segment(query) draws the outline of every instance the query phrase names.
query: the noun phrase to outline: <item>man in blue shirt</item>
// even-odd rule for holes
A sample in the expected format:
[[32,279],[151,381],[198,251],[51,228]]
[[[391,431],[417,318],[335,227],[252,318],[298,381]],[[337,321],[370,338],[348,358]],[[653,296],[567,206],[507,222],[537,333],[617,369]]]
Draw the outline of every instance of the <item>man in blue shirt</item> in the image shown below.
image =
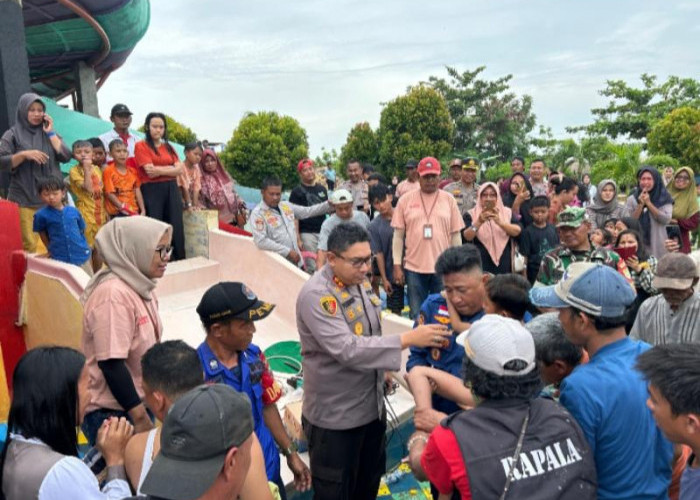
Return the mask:
[[570,265],[557,285],[531,289],[530,298],[537,307],[559,309],[559,317],[567,337],[572,343],[584,347],[590,355],[590,362],[577,367],[561,384],[560,402],[577,420],[588,440],[595,457],[598,480],[598,498],[603,500],[612,499],[667,499],[671,475],[672,445],[662,434],[646,404],[648,396],[647,385],[635,367],[639,355],[651,348],[648,344],[628,338],[625,331],[627,313],[635,298],[635,293],[622,275],[608,266],[587,262],[577,262]]
[[255,329],[254,322],[266,318],[272,311],[275,305],[261,301],[245,284],[237,282],[221,282],[209,288],[203,296],[197,308],[197,312],[207,332],[206,340],[198,347],[197,351],[204,370],[206,382],[227,384],[236,390],[247,394],[251,401],[256,434],[263,450],[268,479],[278,484],[283,500],[285,488],[280,475],[280,459],[277,444],[287,459],[287,463],[294,476],[295,487],[300,491],[309,490],[311,483],[310,471],[300,458],[293,443],[285,431],[276,403],[283,393],[275,380],[264,356],[259,347],[251,343]]
[[[474,245],[466,244],[461,246],[448,248],[439,257],[435,266],[435,272],[442,279],[444,286],[444,293],[430,294],[422,304],[415,324],[442,324],[452,329],[447,300],[451,302],[463,323],[471,324],[483,316],[483,304],[485,293],[484,285],[487,279],[482,270],[480,254]],[[464,348],[455,342],[456,334],[461,333],[467,326],[446,339],[440,347],[426,348],[411,347],[406,367],[407,372],[416,366],[429,366],[449,373],[460,378]],[[455,403],[436,395],[433,398],[433,410],[449,414],[460,409]]]

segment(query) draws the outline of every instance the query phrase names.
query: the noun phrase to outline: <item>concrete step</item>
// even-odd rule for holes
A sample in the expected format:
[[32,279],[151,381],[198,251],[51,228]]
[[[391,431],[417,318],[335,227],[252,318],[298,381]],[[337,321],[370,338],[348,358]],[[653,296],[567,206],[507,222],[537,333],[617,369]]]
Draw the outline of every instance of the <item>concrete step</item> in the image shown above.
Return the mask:
[[221,266],[219,262],[207,259],[203,257],[196,257],[175,262],[169,263],[165,275],[158,282],[156,292],[160,298],[185,292],[195,289],[205,289],[219,281],[221,273]]

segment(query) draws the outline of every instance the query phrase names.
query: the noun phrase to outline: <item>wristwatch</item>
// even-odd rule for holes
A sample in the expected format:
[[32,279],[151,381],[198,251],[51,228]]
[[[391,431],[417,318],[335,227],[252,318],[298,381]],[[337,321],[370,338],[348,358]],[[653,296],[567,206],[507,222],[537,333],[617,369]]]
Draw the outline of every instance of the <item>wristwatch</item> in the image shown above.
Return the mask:
[[468,229],[470,229],[474,231],[475,233],[478,232],[479,228],[479,227],[475,225],[471,225]]
[[287,457],[287,458],[291,456],[293,454],[298,452],[298,448],[296,444],[293,442],[291,442],[290,446],[284,449],[280,450],[283,456]]

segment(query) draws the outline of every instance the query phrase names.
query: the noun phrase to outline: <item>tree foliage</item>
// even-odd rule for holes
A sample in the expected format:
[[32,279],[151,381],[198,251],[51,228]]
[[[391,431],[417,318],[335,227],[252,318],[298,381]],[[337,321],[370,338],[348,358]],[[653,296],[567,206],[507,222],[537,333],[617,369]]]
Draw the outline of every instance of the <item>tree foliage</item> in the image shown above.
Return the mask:
[[622,189],[633,187],[636,183],[636,171],[642,163],[641,154],[643,149],[641,144],[625,144],[609,143],[606,147],[608,157],[593,164],[591,172],[592,183],[597,183],[605,179],[614,179]]
[[455,126],[453,146],[456,151],[476,150],[480,157],[493,156],[500,156],[501,161],[508,161],[513,155],[526,153],[528,145],[528,134],[535,128],[536,118],[532,110],[532,98],[526,94],[518,98],[508,85],[513,75],[507,75],[492,81],[479,78],[486,66],[481,66],[472,71],[467,70],[462,73],[449,66],[445,68],[449,76],[449,80],[433,76],[429,77],[429,84],[441,93],[445,99]]
[[650,152],[660,154],[667,154],[679,160],[682,165],[690,166],[696,172],[700,172],[700,109],[688,107],[681,107],[671,112],[654,126],[648,136],[648,144]]
[[275,112],[247,113],[239,123],[226,147],[222,159],[227,168],[240,184],[253,187],[259,186],[265,177],[275,176],[281,179],[285,188],[290,188],[298,182],[296,166],[299,160],[308,156],[308,144],[306,132],[295,119],[288,116],[281,116]]
[[378,162],[379,147],[376,134],[372,129],[368,122],[362,122],[355,125],[348,134],[345,145],[341,148],[340,161],[342,165],[346,165],[350,159],[356,159],[362,163],[368,163],[374,165]]
[[596,120],[592,124],[566,128],[569,133],[583,131],[591,135],[604,135],[614,139],[619,137],[640,141],[644,141],[654,125],[671,111],[681,106],[700,107],[700,82],[691,78],[680,78],[672,75],[664,83],[657,83],[656,75],[641,74],[642,88],[633,87],[623,80],[608,80],[604,89],[598,92],[603,96],[611,99],[606,106],[590,110]]
[[[197,136],[194,131],[185,125],[179,122],[170,116],[166,114],[166,123],[169,141],[183,145],[197,141]],[[145,133],[145,126],[142,125],[138,130],[143,133]]]
[[338,153],[334,147],[329,152],[325,147],[321,147],[321,154],[316,156],[314,159],[316,166],[331,166],[337,171],[341,164]]
[[405,162],[412,158],[417,159],[427,156],[441,158],[450,151],[454,130],[446,102],[440,93],[428,86],[420,85],[408,89],[407,93],[387,103],[382,111],[377,136],[379,144],[378,166],[389,179],[394,175],[403,175]]

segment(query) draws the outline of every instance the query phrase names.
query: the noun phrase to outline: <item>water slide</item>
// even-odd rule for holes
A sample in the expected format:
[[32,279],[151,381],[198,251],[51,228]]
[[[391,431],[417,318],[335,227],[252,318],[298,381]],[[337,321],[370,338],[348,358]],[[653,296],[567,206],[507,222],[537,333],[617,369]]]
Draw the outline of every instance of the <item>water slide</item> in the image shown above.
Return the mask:
[[123,65],[135,46],[146,33],[150,20],[150,4],[148,0],[23,0],[22,5],[25,29],[25,36],[32,89],[40,95],[59,99],[71,93],[76,87],[74,67],[79,62],[83,62],[95,70],[98,90],[113,71]]

